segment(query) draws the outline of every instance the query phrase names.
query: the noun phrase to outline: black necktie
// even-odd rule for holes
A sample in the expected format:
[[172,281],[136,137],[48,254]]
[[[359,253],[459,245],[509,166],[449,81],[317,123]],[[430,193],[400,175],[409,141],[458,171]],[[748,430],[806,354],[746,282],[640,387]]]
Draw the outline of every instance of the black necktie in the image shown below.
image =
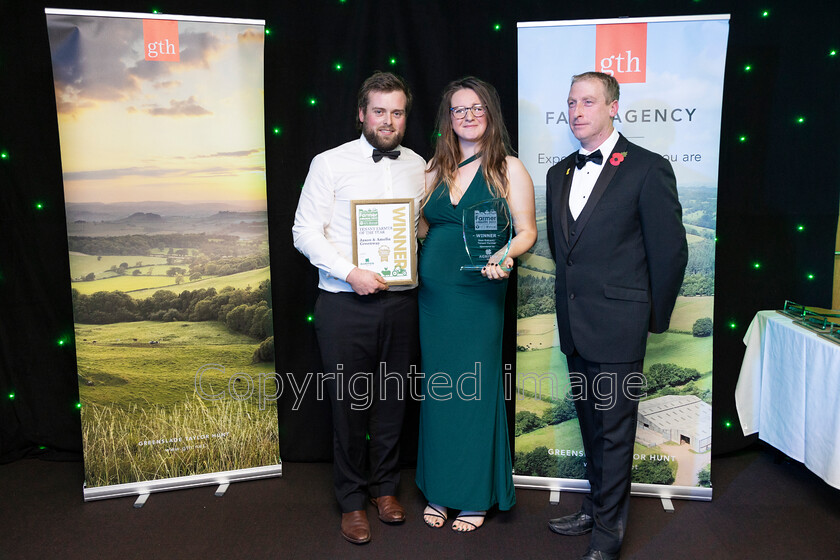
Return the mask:
[[587,161],[591,161],[597,165],[601,165],[603,161],[603,157],[599,149],[587,155],[585,155],[579,152],[576,155],[576,167],[581,170],[585,165]]
[[400,150],[395,150],[385,151],[374,148],[373,150],[372,157],[374,162],[379,162],[383,157],[387,157],[391,159],[397,159],[400,154]]

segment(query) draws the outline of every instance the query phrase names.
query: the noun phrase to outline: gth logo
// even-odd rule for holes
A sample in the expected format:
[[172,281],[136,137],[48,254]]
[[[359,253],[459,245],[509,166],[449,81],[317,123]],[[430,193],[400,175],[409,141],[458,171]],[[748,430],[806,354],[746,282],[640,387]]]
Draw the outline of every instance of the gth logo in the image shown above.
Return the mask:
[[144,47],[145,51],[145,60],[150,61],[174,61],[176,62],[180,60],[178,30],[178,22],[169,20],[143,20]]
[[600,71],[615,77],[619,83],[644,83],[646,79],[646,37],[647,23],[636,23],[634,24],[612,24],[596,25],[596,68]]

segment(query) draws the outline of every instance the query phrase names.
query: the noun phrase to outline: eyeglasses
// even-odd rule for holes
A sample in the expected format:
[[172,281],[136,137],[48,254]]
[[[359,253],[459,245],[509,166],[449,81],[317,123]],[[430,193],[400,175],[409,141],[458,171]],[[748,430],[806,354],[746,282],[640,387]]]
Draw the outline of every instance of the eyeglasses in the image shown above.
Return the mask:
[[470,107],[464,107],[462,106],[449,108],[451,112],[456,119],[460,120],[465,118],[468,111],[470,111],[474,117],[479,118],[485,115],[485,107],[480,104],[476,104]]

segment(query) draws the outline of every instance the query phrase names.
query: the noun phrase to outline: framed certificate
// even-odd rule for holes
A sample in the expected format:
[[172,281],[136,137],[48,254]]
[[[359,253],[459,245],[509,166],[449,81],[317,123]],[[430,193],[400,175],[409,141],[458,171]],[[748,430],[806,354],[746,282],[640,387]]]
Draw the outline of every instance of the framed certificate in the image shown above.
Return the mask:
[[373,271],[382,275],[389,285],[404,285],[417,283],[417,264],[414,209],[414,199],[405,199],[351,200],[351,214],[353,262],[360,269]]

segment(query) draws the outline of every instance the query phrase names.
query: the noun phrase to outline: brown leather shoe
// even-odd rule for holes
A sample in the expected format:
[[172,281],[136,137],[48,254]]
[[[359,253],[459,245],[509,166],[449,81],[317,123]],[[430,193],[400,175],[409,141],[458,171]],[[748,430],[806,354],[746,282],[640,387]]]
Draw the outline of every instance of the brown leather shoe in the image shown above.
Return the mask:
[[378,498],[371,498],[371,503],[377,507],[378,511],[378,516],[381,521],[393,524],[405,522],[405,510],[395,496],[382,496]]
[[369,542],[371,537],[370,532],[370,528],[366,513],[363,509],[342,514],[341,529],[342,536],[348,541],[355,544],[363,544]]

